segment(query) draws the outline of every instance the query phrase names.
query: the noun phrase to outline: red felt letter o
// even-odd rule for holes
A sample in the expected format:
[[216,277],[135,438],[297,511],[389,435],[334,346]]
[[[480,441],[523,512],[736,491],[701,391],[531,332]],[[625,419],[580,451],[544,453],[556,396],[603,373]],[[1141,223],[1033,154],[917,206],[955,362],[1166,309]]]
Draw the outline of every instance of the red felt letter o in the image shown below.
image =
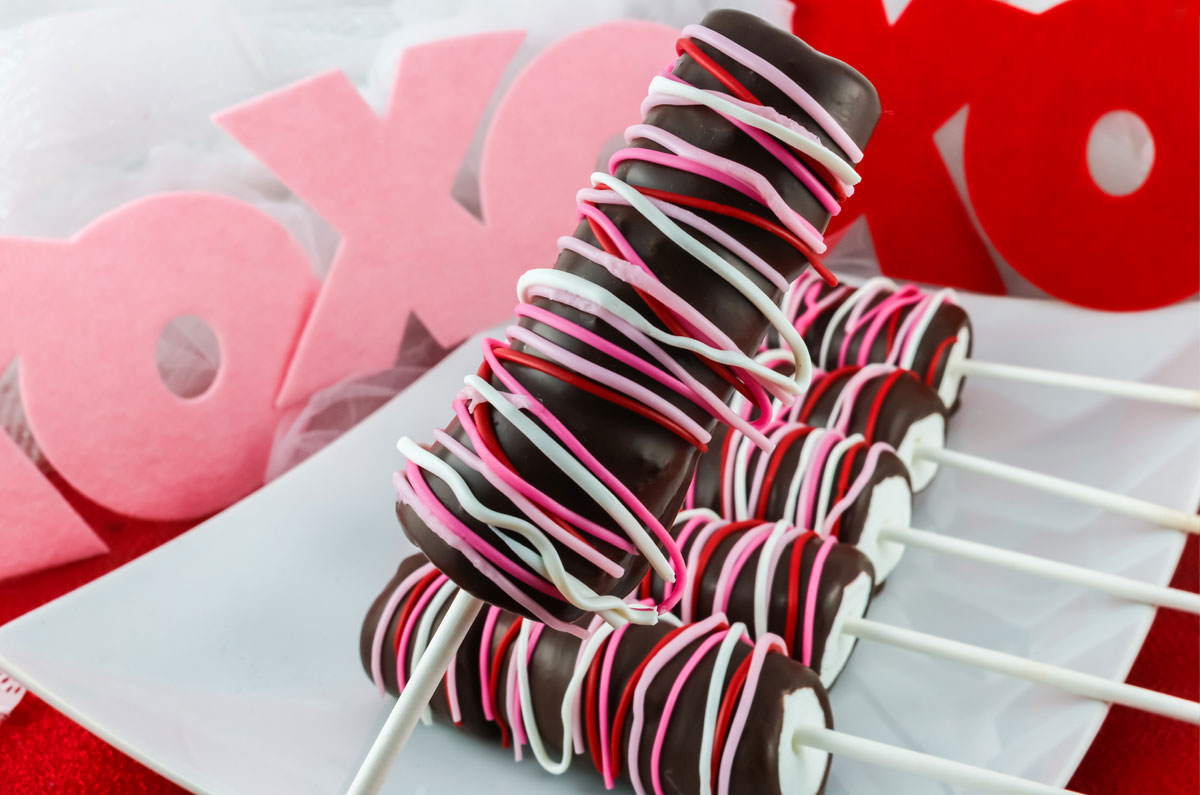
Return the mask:
[[[972,94],[967,122],[965,158],[968,189],[979,220],[1001,255],[1030,281],[1061,299],[1101,309],[1134,310],[1167,305],[1200,290],[1200,242],[1195,231],[1198,213],[1198,127],[1197,42],[1194,20],[1175,19],[1169,9],[1106,0],[1067,4],[1030,21],[1028,38],[1021,39],[1023,57],[1013,60],[1002,79],[987,82]],[[1110,111],[1130,110],[1144,121],[1154,139],[1155,161],[1143,183],[1128,195],[1110,195],[1097,186],[1087,163],[1088,137],[1096,121]]]

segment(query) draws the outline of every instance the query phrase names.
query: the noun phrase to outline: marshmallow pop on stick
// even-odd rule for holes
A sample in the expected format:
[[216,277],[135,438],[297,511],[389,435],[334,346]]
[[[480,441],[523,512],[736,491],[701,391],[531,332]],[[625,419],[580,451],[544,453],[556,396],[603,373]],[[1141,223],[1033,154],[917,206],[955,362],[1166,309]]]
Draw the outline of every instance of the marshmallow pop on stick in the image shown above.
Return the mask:
[[[681,513],[675,529],[688,561],[689,584],[676,611],[686,623],[721,614],[747,625],[753,636],[761,639],[771,633],[783,639],[786,652],[816,671],[827,688],[833,684],[860,637],[1047,685],[1088,698],[1123,705],[1200,725],[1200,704],[1158,692],[865,618],[873,588],[874,569],[867,557],[855,547],[782,522],[727,522],[709,511],[698,510]],[[660,595],[665,586],[649,572],[641,593],[648,598]]]
[[[562,774],[580,753],[609,786],[628,780],[635,792],[657,795],[816,795],[824,789],[833,752],[986,792],[1021,793],[1063,793],[1061,789],[834,731],[828,696],[816,673],[782,653],[783,639],[768,634],[751,643],[747,627],[717,614],[687,625],[668,617],[654,626],[628,624],[616,629],[595,616],[584,639],[490,606],[473,621],[430,705],[430,716],[511,747],[519,760],[526,746],[547,772]],[[364,665],[379,688],[394,692],[408,684],[406,676],[425,651],[426,640],[444,620],[457,588],[419,554],[403,561],[387,591],[376,601],[362,629],[361,648]]]
[[714,434],[710,452],[701,457],[694,482],[684,503],[687,508],[708,508],[729,521],[783,521],[859,547],[874,565],[877,586],[883,584],[907,547],[912,546],[1096,590],[1119,598],[1200,614],[1200,595],[1179,589],[1157,586],[1120,576],[911,527],[913,496],[904,464],[886,442],[867,443],[860,434],[847,436],[834,429],[784,422],[769,433],[774,448],[762,451],[735,431]]
[[964,376],[992,377],[1072,388],[1140,400],[1200,409],[1200,391],[1007,364],[980,361],[971,357],[972,326],[953,289],[926,292],[911,284],[900,286],[884,277],[871,278],[856,289],[847,285],[830,286],[804,275],[791,287],[783,305],[808,345],[816,366],[827,371],[854,364],[885,363],[914,371],[939,393],[948,409],[956,408]]
[[[560,238],[556,268],[528,271],[518,282],[518,324],[507,328],[507,341],[486,340],[483,363],[453,403],[454,419],[428,448],[402,438],[399,447],[409,461],[395,479],[404,530],[443,574],[463,589],[371,751],[351,791],[376,791],[483,600],[566,631],[593,612],[612,622],[653,623],[683,588],[681,554],[663,524],[674,518],[715,422],[722,420],[765,442],[758,427],[770,421],[773,400],[790,401],[806,387],[810,368],[804,344],[777,304],[789,283],[826,248],[820,231],[859,178],[853,167],[881,111],[873,88],[859,73],[751,15],[714,11],[702,25],[685,28],[673,67],[654,77],[642,109],[645,121],[626,130],[628,143],[577,197],[581,220],[573,236]],[[752,359],[769,325],[791,349],[795,373],[788,378]],[[662,606],[624,604],[649,567],[672,584]],[[744,394],[759,413],[753,423],[734,413],[726,403],[735,390]]]
[[1057,495],[1181,531],[1200,534],[1200,516],[1191,513],[1019,467],[948,449],[945,445],[947,413],[938,395],[912,372],[889,365],[870,365],[840,368],[815,379],[804,400],[789,408],[789,419],[816,425],[826,425],[846,434],[861,433],[868,442],[884,441],[891,445],[908,468],[914,493],[927,487],[941,465],[956,467]]

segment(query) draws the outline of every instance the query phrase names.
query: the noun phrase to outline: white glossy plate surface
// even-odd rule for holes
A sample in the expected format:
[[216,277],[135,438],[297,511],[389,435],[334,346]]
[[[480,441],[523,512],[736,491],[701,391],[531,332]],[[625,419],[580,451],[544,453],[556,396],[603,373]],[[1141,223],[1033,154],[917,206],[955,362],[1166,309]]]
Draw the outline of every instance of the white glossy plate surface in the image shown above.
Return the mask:
[[[400,460],[393,441],[404,432],[422,439],[446,420],[448,399],[479,356],[473,341],[328,449],[239,504],[126,566],[0,629],[0,665],[81,724],[187,788],[215,793],[335,793],[343,790],[388,709],[360,670],[356,644],[362,614],[409,547],[394,521],[390,475]],[[832,694],[838,728],[1049,782],[1066,782],[1103,719],[1104,707],[1049,690],[863,642]],[[1187,509],[1200,499],[1200,415],[1050,388],[977,379],[967,384],[963,409],[952,425],[949,445]],[[871,613],[881,619],[1118,679],[1124,678],[1149,626],[1153,610],[915,550],[901,563]],[[975,322],[979,358],[1194,387],[1200,368],[1200,321],[1195,303],[1138,315],[1101,315],[1046,302],[963,296]],[[919,500],[917,525],[1165,584],[1174,568],[1183,542],[1181,535],[947,469]],[[600,783],[579,763],[564,777],[547,776],[532,760],[516,765],[506,753],[439,727],[417,731],[388,784],[388,793],[596,793]],[[932,783],[836,759],[830,793],[950,791]]]

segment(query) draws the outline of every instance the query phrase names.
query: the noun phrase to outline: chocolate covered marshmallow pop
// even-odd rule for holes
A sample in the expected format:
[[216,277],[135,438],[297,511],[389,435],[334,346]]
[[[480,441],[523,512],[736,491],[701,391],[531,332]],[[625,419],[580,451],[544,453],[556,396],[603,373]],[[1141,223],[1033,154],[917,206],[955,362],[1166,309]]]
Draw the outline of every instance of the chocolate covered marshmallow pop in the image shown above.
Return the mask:
[[899,285],[884,277],[871,278],[856,288],[845,285],[828,285],[804,274],[789,290],[783,305],[809,347],[817,367],[830,371],[847,365],[890,364],[915,372],[937,391],[949,410],[956,408],[964,376],[982,376],[1065,387],[1200,410],[1200,391],[978,360],[971,356],[973,328],[953,289],[926,292],[911,284]]
[[845,434],[859,433],[869,442],[884,441],[893,447],[908,469],[914,493],[927,487],[941,465],[957,467],[1057,495],[1181,531],[1200,534],[1200,516],[1191,513],[1019,467],[948,449],[945,445],[947,413],[938,395],[912,372],[888,365],[842,367],[815,380],[804,399],[788,410],[788,419],[835,428]]
[[[529,271],[518,281],[519,324],[508,329],[507,341],[485,340],[483,362],[453,403],[455,418],[428,448],[403,438],[399,445],[409,462],[395,478],[405,532],[461,591],[407,686],[351,791],[375,792],[483,600],[568,632],[591,612],[610,622],[652,624],[682,593],[682,557],[663,524],[674,518],[715,422],[724,420],[760,441],[775,401],[789,402],[808,385],[810,366],[803,342],[777,304],[788,284],[826,248],[820,231],[859,178],[853,167],[879,114],[878,98],[862,75],[748,14],[715,11],[702,26],[686,27],[675,65],[652,80],[642,123],[627,130],[628,143],[577,197],[581,220],[574,236],[561,238],[557,267]],[[793,352],[790,377],[755,361],[751,355],[770,326]],[[671,585],[661,605],[626,604],[623,600],[650,568]],[[725,402],[737,390],[759,411],[754,423],[734,413]]]

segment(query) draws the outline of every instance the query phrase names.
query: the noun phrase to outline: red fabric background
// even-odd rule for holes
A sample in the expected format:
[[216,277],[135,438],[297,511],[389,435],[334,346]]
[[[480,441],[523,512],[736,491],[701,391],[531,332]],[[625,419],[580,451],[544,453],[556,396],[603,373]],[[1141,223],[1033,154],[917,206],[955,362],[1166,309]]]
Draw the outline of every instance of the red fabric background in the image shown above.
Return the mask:
[[[27,696],[8,720],[0,724],[0,793],[7,795],[38,795],[52,791],[64,795],[146,793],[174,795],[185,792],[79,727],[38,699]],[[1095,795],[1154,793],[1158,795],[1186,795],[1200,792],[1200,728],[1118,707],[1113,709],[1072,781],[1070,788]],[[137,522],[118,517],[90,503],[56,480],[75,507],[114,550],[109,555],[0,584],[0,625],[109,571],[182,533],[190,525]],[[1194,700],[1200,698],[1200,618],[1161,609],[1127,681]],[[1200,547],[1195,536],[1190,538],[1171,585],[1197,592],[1200,575]]]

